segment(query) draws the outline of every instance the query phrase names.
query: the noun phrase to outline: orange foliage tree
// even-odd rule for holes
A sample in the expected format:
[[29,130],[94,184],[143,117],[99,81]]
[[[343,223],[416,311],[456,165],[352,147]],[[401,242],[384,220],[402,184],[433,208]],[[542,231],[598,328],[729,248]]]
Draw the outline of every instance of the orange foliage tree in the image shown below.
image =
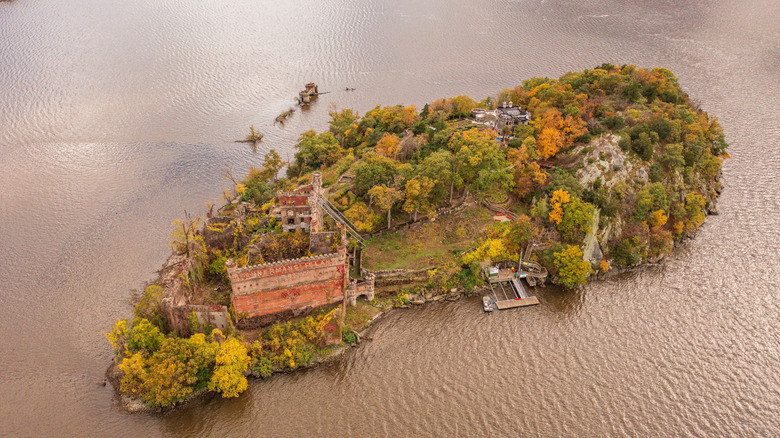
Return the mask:
[[569,114],[564,117],[561,112],[556,109],[549,109],[536,116],[532,124],[538,133],[536,139],[536,146],[542,159],[547,159],[553,157],[561,150],[566,148],[572,145],[575,139],[581,136],[587,132],[587,126],[581,118]]
[[376,152],[386,157],[393,158],[397,155],[399,143],[399,139],[395,134],[385,133],[378,143],[377,142]]

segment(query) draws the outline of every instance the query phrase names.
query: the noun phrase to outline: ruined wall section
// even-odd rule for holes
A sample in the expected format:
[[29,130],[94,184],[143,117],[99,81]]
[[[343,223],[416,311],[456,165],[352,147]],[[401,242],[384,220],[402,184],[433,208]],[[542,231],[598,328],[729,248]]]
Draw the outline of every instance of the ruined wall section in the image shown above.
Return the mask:
[[227,307],[218,305],[180,305],[178,306],[166,305],[162,307],[171,329],[180,335],[193,335],[191,319],[194,313],[198,325],[197,332],[201,332],[208,326],[225,331],[230,327],[230,319]]
[[246,313],[250,318],[290,311],[296,314],[324,305],[339,302],[344,299],[344,285],[348,269],[346,255],[346,249],[342,247],[337,252],[310,257],[238,268],[231,259],[226,264],[232,287],[231,296],[236,314]]
[[[194,312],[199,325],[198,330],[202,331],[207,325],[224,331],[230,327],[230,317],[226,306],[210,305],[192,305],[188,304],[187,290],[182,280],[188,276],[195,263],[195,257],[173,256],[169,259],[168,273],[162,278],[163,290],[162,308],[164,316],[170,329],[183,336],[192,334],[190,318]],[[195,251],[194,244],[191,250]]]

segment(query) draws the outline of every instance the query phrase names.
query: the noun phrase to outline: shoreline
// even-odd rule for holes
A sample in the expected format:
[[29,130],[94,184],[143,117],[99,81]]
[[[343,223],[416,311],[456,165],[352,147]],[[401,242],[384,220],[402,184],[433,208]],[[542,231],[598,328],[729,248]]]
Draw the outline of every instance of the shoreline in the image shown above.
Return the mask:
[[[277,375],[290,374],[305,370],[313,369],[330,363],[341,357],[353,348],[360,348],[362,342],[372,340],[366,337],[366,333],[374,327],[374,325],[392,312],[410,308],[438,303],[459,301],[471,297],[480,295],[488,286],[477,286],[471,293],[460,290],[443,294],[434,295],[429,298],[422,294],[417,294],[409,297],[409,303],[398,307],[392,306],[380,311],[367,321],[364,327],[354,332],[358,341],[352,344],[341,343],[329,345],[329,354],[318,355],[307,364],[292,370],[274,370],[271,376],[265,378],[255,377],[249,372],[246,376],[250,382],[258,382]],[[218,393],[204,388],[193,392],[183,400],[171,406],[163,408],[146,406],[140,399],[134,399],[122,393],[118,387],[122,377],[122,373],[117,363],[113,360],[106,370],[104,383],[108,383],[112,386],[116,403],[123,410],[131,414],[145,413],[150,414],[166,414],[200,398],[219,396]],[[591,282],[600,282],[615,278],[625,274],[636,272],[662,265],[666,259],[665,255],[654,261],[649,261],[633,267],[625,268],[614,268],[605,273],[594,274]],[[172,254],[159,271],[160,275],[156,281],[148,284],[158,284],[162,277],[164,270],[172,266],[169,261],[179,256]],[[546,283],[541,286],[536,286],[532,289],[549,287]],[[561,286],[553,283],[551,278],[552,286]]]

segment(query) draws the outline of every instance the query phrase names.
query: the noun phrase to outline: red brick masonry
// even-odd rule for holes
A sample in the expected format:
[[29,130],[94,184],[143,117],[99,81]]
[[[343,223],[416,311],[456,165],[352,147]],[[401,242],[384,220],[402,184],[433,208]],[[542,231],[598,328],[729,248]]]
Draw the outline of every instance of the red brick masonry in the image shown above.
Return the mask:
[[236,313],[246,313],[250,317],[260,316],[284,311],[310,308],[341,301],[344,296],[343,292],[346,268],[346,255],[343,249],[338,252],[305,258],[288,260],[267,264],[238,268],[228,265],[228,271],[232,287],[232,299]]

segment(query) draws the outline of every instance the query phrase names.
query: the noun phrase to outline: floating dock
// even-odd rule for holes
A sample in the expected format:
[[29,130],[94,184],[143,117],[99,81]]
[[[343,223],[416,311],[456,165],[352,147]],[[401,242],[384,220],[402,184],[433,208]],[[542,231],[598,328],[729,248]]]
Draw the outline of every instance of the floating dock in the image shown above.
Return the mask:
[[520,299],[512,300],[505,300],[496,302],[496,307],[500,310],[510,309],[512,308],[530,306],[539,304],[538,298],[535,296],[528,296],[530,297]]

